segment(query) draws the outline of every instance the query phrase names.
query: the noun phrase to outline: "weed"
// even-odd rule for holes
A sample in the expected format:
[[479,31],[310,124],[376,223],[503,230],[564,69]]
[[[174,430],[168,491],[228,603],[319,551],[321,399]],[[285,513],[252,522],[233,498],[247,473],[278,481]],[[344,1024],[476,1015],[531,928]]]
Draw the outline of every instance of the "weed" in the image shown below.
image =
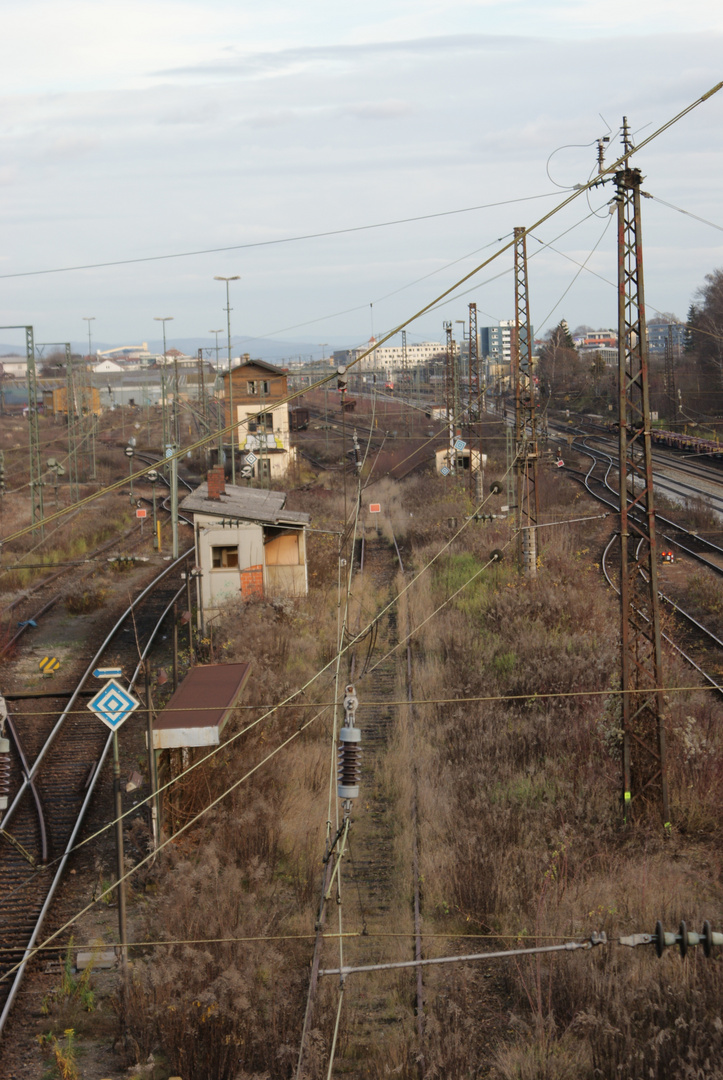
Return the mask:
[[92,962],[76,977],[73,971],[73,938],[68,944],[63,963],[60,987],[43,997],[41,1010],[44,1015],[48,1015],[55,1008],[62,1005],[75,1005],[90,1013],[95,1008],[95,996],[91,986]]
[[79,1075],[76,1058],[77,1054],[74,1028],[67,1028],[64,1033],[63,1037],[59,1038],[51,1032],[37,1037],[40,1045],[48,1050],[51,1057],[50,1069],[44,1074],[48,1080],[79,1080]]

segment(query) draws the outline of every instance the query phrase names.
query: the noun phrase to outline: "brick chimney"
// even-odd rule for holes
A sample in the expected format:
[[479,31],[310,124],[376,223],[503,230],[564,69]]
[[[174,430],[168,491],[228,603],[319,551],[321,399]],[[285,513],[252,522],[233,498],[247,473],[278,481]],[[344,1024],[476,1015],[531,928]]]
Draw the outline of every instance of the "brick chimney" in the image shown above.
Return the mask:
[[209,500],[220,501],[220,497],[225,494],[225,475],[223,466],[215,466],[207,473],[208,497]]

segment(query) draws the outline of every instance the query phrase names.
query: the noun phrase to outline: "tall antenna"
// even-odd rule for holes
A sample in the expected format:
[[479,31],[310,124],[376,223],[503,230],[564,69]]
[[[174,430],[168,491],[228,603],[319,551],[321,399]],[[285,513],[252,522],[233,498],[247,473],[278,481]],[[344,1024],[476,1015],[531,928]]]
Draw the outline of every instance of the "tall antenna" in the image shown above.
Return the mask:
[[515,448],[516,508],[515,519],[518,532],[518,556],[523,563],[527,576],[536,576],[537,559],[536,550],[536,527],[539,517],[537,482],[537,469],[538,451],[534,386],[532,378],[532,349],[527,269],[526,230],[517,226],[514,230],[515,309],[515,333],[511,351],[513,380],[515,395]]
[[[620,563],[623,759],[623,807],[626,820],[632,809],[633,799],[644,803],[659,799],[665,824],[669,827],[669,807],[667,786],[660,614],[658,591],[649,396],[648,348],[645,318],[640,198],[641,172],[630,168],[626,160],[625,166],[615,174],[618,234],[619,455],[620,483]],[[623,144],[626,152],[632,148],[626,117],[623,121]]]

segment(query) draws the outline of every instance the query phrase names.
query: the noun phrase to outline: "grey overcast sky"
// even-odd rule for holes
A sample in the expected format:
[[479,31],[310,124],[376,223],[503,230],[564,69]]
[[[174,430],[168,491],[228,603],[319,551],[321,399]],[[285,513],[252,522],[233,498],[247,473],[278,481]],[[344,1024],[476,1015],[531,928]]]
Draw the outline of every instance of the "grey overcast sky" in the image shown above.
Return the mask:
[[[214,275],[242,275],[232,286],[234,339],[269,337],[284,357],[284,341],[352,346],[391,328],[480,262],[514,226],[531,224],[595,167],[595,140],[627,115],[639,140],[723,78],[723,6],[716,0],[560,0],[556,4],[505,0],[371,0],[355,5],[319,0],[297,3],[226,0],[4,0],[0,181],[0,324],[33,323],[38,340],[83,340],[83,316],[94,316],[94,338],[113,345],[159,338],[154,316],[172,315],[168,340],[203,336],[225,324],[225,291]],[[560,320],[606,327],[615,322],[615,229],[605,206],[613,192],[609,185],[554,217],[529,241],[532,318],[537,333]],[[639,155],[648,193],[723,227],[722,90]],[[723,232],[647,199],[643,206],[647,309],[684,314],[706,272],[723,265]],[[459,297],[410,326],[410,340],[441,338],[443,319],[465,319],[469,300],[478,302],[481,324],[513,316],[511,257],[507,253]],[[527,198],[522,202],[337,236],[126,265],[28,276],[28,272],[241,245]]]

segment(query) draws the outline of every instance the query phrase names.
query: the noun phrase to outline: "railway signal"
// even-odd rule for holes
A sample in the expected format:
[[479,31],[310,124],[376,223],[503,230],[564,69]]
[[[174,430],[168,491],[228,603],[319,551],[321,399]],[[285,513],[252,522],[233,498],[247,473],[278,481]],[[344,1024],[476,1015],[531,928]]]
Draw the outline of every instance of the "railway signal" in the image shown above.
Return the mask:
[[122,667],[108,667],[106,668],[95,668],[92,674],[96,678],[105,679],[122,678]]
[[88,709],[93,713],[114,732],[122,725],[140,704],[139,700],[125,689],[112,677],[106,684],[87,704]]

